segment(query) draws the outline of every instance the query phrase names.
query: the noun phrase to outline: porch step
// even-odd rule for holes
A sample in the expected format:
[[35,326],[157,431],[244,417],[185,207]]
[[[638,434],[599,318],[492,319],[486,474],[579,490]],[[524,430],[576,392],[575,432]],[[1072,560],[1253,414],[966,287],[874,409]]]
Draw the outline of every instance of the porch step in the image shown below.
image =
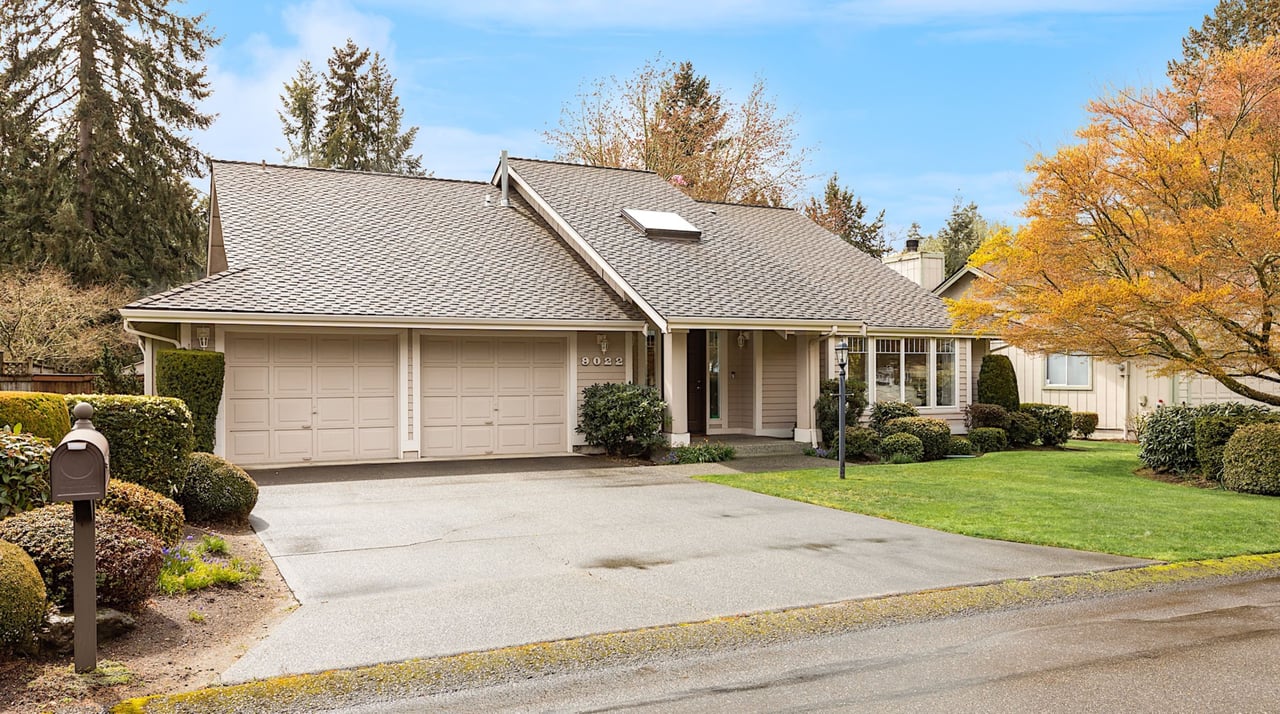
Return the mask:
[[[728,442],[735,448],[735,459],[803,454],[806,444],[794,441],[778,439],[778,440],[758,441],[754,440],[746,443]],[[715,442],[714,437],[710,441]]]

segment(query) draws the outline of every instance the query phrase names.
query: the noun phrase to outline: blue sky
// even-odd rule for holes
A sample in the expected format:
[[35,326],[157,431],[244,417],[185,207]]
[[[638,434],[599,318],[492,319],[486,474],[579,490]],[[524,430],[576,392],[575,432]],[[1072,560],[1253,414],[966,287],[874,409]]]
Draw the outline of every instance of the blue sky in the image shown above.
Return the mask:
[[1121,87],[1162,83],[1166,62],[1180,53],[1180,38],[1214,6],[1213,0],[855,0],[837,3],[800,0],[566,0],[303,0],[293,3],[193,0],[183,12],[203,12],[224,42],[208,56],[214,94],[204,108],[219,115],[212,128],[196,136],[201,149],[217,158],[278,161],[283,141],[276,116],[280,89],[304,57],[318,66],[348,37],[385,54],[396,77],[407,123],[421,127],[417,147],[427,167],[439,177],[485,180],[504,148],[519,156],[555,158],[542,133],[558,123],[561,107],[596,77],[630,75],[648,59],[688,60],[731,98],[742,98],[759,76],[782,112],[795,114],[799,144],[811,147],[811,193],[817,193],[833,171],[874,210],[884,209],[891,229],[899,233],[916,220],[928,234],[944,223],[957,192],[989,218],[1016,222],[1028,160],[1072,140],[1088,99]]

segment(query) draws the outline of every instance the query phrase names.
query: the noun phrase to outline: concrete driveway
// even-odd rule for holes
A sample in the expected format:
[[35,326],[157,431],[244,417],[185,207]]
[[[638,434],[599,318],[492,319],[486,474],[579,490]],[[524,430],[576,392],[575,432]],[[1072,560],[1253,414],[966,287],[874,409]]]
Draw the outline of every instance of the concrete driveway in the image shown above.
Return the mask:
[[310,468],[255,475],[263,486],[252,522],[301,605],[222,677],[227,682],[440,655],[736,614],[998,580],[1114,568],[1143,562],[1127,558],[969,538],[694,481],[690,474],[831,465],[802,457],[747,459],[726,464],[655,467],[615,467],[601,460],[582,457],[501,462]]

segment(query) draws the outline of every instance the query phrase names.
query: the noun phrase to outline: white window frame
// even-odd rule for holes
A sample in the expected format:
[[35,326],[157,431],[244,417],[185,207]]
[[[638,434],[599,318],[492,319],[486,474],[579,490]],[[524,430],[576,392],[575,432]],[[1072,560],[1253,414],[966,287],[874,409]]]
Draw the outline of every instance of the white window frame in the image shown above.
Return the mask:
[[[1094,375],[1094,364],[1092,356],[1067,353],[1052,353],[1045,356],[1044,382],[1044,389],[1049,390],[1072,391],[1088,391],[1093,389]],[[1066,366],[1064,373],[1069,381],[1065,383],[1054,383],[1050,381],[1052,369],[1051,364],[1055,358],[1069,359],[1074,358],[1087,360],[1086,366],[1087,379],[1085,384],[1070,384],[1070,362]]]
[[938,341],[944,339],[953,340],[952,356],[954,369],[959,370],[960,342],[955,338],[945,338],[902,335],[872,335],[867,337],[867,369],[866,380],[870,405],[875,403],[876,358],[879,353],[877,339],[898,340],[899,380],[899,392],[897,401],[905,401],[906,378],[905,349],[907,339],[925,339],[928,343],[927,361],[929,378],[928,389],[928,405],[915,407],[923,413],[955,411],[959,409],[959,392],[960,380],[958,372],[953,380],[951,405],[937,405],[937,367]]

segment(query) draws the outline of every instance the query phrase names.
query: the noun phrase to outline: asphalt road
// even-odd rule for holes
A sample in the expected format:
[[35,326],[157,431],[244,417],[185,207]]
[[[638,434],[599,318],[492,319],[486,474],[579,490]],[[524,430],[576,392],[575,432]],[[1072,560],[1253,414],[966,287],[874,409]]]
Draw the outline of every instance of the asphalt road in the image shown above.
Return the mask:
[[730,712],[850,711],[876,712],[1280,712],[1280,577],[1266,580],[1170,592],[1140,593],[909,625],[695,657],[660,659],[635,666],[599,670],[394,702],[379,702],[345,710],[349,714],[437,711]]

